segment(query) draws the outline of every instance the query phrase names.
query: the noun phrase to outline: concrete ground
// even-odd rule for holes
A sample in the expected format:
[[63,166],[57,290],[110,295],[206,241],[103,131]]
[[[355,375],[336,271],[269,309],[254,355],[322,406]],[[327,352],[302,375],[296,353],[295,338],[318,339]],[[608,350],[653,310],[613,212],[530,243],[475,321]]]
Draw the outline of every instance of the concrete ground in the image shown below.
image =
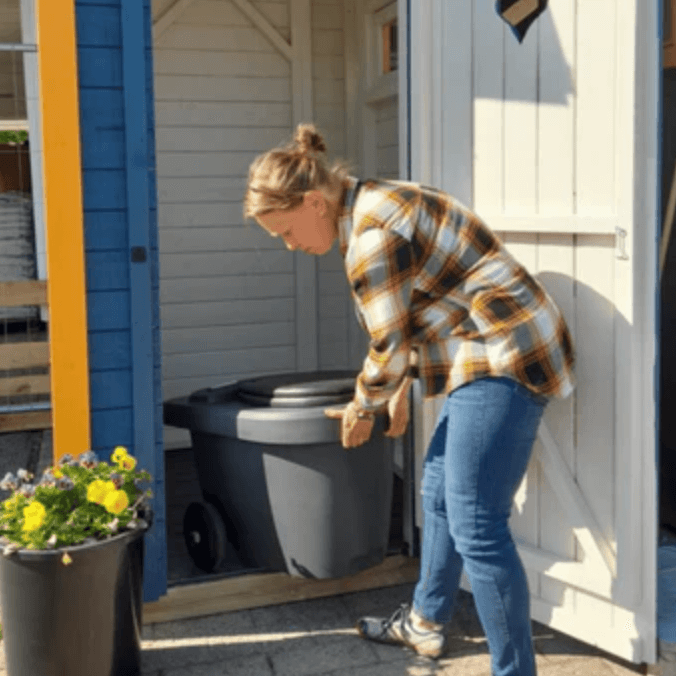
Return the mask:
[[[355,619],[364,614],[388,614],[411,597],[412,584],[354,593],[327,598],[222,614],[203,618],[151,625],[144,628],[142,676],[491,676],[490,662],[486,644],[470,594],[462,592],[452,629],[448,654],[437,662],[420,658],[400,647],[376,644],[359,639],[353,627]],[[632,665],[538,624],[533,624],[539,676],[629,676],[646,672],[644,666]]]

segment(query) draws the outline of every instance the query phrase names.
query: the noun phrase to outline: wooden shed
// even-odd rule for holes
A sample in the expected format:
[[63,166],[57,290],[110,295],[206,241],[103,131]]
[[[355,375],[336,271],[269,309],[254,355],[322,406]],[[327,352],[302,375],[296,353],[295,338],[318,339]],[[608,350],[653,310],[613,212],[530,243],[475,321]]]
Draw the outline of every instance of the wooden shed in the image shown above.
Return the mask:
[[[237,576],[185,586],[168,586],[168,543],[177,484],[170,471],[190,471],[190,441],[184,431],[162,427],[162,401],[247,375],[360,366],[367,343],[356,322],[337,250],[319,259],[288,252],[240,215],[248,164],[260,152],[289,138],[297,122],[313,120],[326,135],[331,154],[352,161],[355,173],[414,180],[444,188],[476,210],[557,299],[575,336],[578,386],[573,397],[548,406],[534,458],[514,506],[513,525],[529,575],[534,619],[634,662],[655,662],[657,641],[658,530],[676,524],[658,510],[660,397],[666,430],[671,398],[667,362],[660,361],[658,327],[671,321],[670,276],[673,254],[666,257],[664,303],[660,306],[659,237],[676,154],[668,121],[670,34],[665,34],[663,64],[662,25],[672,26],[672,3],[655,0],[555,0],[519,43],[490,2],[452,0],[176,0],[35,0],[39,70],[40,156],[45,188],[39,187],[47,233],[50,345],[55,456],[90,446],[99,451],[125,443],[155,477],[157,521],[146,543],[147,617],[174,617],[299,598],[415,578],[414,558],[393,557],[378,571],[355,580],[297,581],[282,575]],[[412,433],[397,451],[398,474],[403,483],[404,541],[413,555],[421,516],[415,489],[438,403],[414,396]],[[666,504],[673,489],[664,480],[659,490]],[[33,16],[29,0],[20,0],[24,16]]]

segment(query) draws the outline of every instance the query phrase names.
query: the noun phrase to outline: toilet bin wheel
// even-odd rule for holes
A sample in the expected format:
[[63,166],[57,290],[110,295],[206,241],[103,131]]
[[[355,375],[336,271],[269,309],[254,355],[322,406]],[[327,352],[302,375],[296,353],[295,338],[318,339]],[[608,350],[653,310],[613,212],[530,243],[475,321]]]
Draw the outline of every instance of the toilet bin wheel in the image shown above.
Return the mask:
[[225,560],[227,539],[225,526],[221,517],[216,508],[208,503],[193,502],[187,508],[184,516],[183,527],[183,532],[186,545],[189,554],[197,567],[206,572],[211,572],[220,567]]

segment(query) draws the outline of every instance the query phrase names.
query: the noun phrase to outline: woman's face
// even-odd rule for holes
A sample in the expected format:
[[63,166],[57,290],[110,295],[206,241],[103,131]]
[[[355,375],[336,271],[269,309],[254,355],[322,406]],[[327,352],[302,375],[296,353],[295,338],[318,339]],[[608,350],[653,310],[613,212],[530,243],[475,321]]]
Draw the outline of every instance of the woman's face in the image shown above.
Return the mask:
[[258,223],[273,237],[281,237],[289,250],[300,250],[307,254],[322,255],[330,250],[337,236],[337,227],[335,211],[325,196],[318,189],[305,194],[302,202],[299,206],[292,209],[271,211],[257,217]]

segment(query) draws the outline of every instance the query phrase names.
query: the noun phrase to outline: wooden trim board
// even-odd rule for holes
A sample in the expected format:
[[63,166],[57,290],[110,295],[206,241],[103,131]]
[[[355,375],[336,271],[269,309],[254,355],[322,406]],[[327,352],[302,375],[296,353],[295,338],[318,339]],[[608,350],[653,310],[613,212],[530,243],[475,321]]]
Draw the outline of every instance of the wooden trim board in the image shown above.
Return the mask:
[[50,359],[49,343],[45,342],[14,342],[0,345],[0,363],[3,369],[8,370],[22,369],[38,367],[48,367]]
[[0,433],[46,429],[52,428],[52,416],[50,411],[36,411],[34,412],[28,412],[12,414],[0,415]]
[[47,286],[46,281],[34,280],[28,281],[22,281],[0,282],[0,307],[16,307],[38,305],[47,305]]
[[539,216],[525,216],[484,213],[479,209],[475,210],[486,224],[487,223],[492,230],[513,233],[519,232],[532,233],[549,233],[615,235],[619,224],[619,219],[615,216],[584,216],[573,214],[569,215]]
[[37,22],[42,172],[44,179],[43,201],[47,240],[49,325],[49,341],[52,394],[53,455],[55,460],[66,453],[91,448],[86,284],[83,209],[81,146],[75,0],[36,0]]
[[143,609],[143,620],[146,625],[271,605],[281,604],[413,582],[417,581],[419,565],[418,559],[398,555],[389,557],[381,564],[356,575],[338,579],[316,580],[293,577],[284,573],[249,574],[236,577],[169,588],[168,594],[157,601],[145,603]]
[[29,375],[27,376],[20,376],[0,379],[0,396],[7,397],[23,396],[41,394],[50,394],[50,375]]
[[[271,43],[288,61],[292,61],[294,57],[295,41],[293,46],[288,43],[277,30],[253,4],[248,0],[232,0],[239,10],[247,16],[252,22],[268,39]],[[295,17],[292,11],[292,16]]]
[[173,4],[166,9],[162,14],[153,21],[153,28],[154,38],[158,39],[166,30],[195,0],[176,0]]

